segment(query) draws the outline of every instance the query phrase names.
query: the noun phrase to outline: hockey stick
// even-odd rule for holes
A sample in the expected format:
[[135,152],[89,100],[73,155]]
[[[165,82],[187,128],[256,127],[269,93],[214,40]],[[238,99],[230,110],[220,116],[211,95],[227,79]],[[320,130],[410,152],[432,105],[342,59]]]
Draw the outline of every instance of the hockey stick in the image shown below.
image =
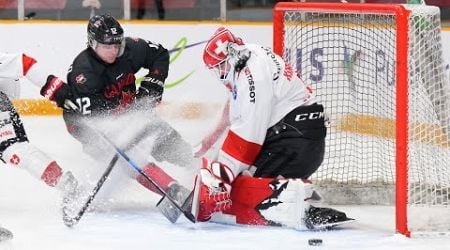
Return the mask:
[[168,51],[170,53],[172,53],[178,51],[182,49],[185,49],[199,45],[207,42],[209,40],[205,40],[205,41],[198,42],[191,44],[185,46],[180,48],[174,48]]
[[[163,189],[153,180],[144,173],[141,169],[134,161],[130,159],[126,153],[119,148],[108,138],[102,133],[99,131],[98,133],[115,148],[116,152],[121,156],[140,174],[148,181],[164,196],[163,199],[166,199],[171,202],[174,207],[178,210],[182,212],[188,220],[194,223],[196,222],[195,216],[187,209],[186,210],[187,204],[185,204],[189,201],[189,197],[191,197],[193,193],[191,193],[182,206],[178,205],[176,201],[171,197],[167,195],[167,192]],[[168,217],[168,219],[172,221],[173,220]],[[162,214],[166,215],[164,212]]]
[[96,184],[94,188],[89,195],[87,199],[81,208],[78,212],[75,217],[70,217],[67,212],[67,207],[63,206],[62,212],[63,214],[63,221],[66,226],[71,227],[78,223],[79,221],[90,206],[90,205],[94,199],[100,189],[108,178],[114,167],[119,158],[119,154],[116,153],[108,165],[106,169]]
[[[78,223],[84,214],[90,206],[100,189],[108,178],[120,156],[117,151],[114,156],[111,160],[104,172],[100,178],[97,182],[94,188],[90,193],[87,199],[81,208],[74,217],[69,216],[67,212],[67,207],[63,206],[62,210],[63,216],[63,221],[66,226],[71,227]],[[138,141],[143,138],[146,133],[147,133],[147,129],[145,129],[134,138],[137,140],[131,140],[131,143],[127,147],[127,149],[131,147]],[[103,133],[97,132],[103,137],[105,137]],[[107,143],[110,143],[109,139]]]

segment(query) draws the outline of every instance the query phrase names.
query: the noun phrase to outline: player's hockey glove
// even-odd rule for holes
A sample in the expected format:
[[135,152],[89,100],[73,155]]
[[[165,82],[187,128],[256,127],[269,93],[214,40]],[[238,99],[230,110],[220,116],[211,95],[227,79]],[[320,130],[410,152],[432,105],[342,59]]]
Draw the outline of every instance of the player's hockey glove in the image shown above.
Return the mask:
[[155,106],[161,102],[164,89],[164,76],[160,74],[155,74],[151,73],[144,77],[144,78],[141,82],[140,86],[136,95],[136,98],[140,101],[145,98],[149,98],[150,104],[151,106]]
[[72,92],[70,91],[70,87],[59,78],[53,75],[49,75],[46,82],[40,91],[41,95],[50,100],[56,102],[57,106],[69,111],[78,111],[79,109],[75,103],[71,101],[72,96]]
[[198,221],[208,221],[214,212],[222,212],[228,210],[232,204],[230,197],[231,187],[230,183],[233,181],[234,177],[230,169],[222,163],[217,162],[213,162],[208,166],[207,160],[203,157],[203,165],[196,180],[196,185],[193,192],[197,194],[194,198],[193,203],[193,212]]

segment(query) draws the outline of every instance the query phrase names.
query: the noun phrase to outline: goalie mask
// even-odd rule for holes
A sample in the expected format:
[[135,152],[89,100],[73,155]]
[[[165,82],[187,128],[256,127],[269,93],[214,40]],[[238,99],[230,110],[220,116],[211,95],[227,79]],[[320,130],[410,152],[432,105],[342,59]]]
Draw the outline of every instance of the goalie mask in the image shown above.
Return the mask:
[[212,37],[208,42],[205,47],[203,55],[203,60],[207,68],[213,70],[216,75],[220,80],[225,81],[229,81],[230,72],[234,70],[234,60],[228,60],[237,54],[233,52],[235,51],[237,47],[244,45],[241,39],[236,37],[227,29],[223,27],[219,27],[216,31]]
[[95,52],[96,51],[98,44],[112,45],[113,44],[120,44],[120,49],[118,55],[119,56],[123,54],[124,46],[125,48],[124,32],[121,26],[117,20],[113,17],[109,15],[94,15],[89,21],[87,29],[88,41],[88,46],[92,48]]

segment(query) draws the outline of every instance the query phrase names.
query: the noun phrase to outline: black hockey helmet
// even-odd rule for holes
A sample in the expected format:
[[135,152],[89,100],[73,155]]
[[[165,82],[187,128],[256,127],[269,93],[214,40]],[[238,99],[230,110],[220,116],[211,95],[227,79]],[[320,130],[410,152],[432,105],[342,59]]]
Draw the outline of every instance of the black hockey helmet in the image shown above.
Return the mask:
[[124,32],[121,26],[117,20],[113,16],[109,15],[96,15],[91,17],[89,21],[87,29],[88,37],[88,45],[94,49],[96,48],[96,43],[109,44],[121,44],[124,40]]

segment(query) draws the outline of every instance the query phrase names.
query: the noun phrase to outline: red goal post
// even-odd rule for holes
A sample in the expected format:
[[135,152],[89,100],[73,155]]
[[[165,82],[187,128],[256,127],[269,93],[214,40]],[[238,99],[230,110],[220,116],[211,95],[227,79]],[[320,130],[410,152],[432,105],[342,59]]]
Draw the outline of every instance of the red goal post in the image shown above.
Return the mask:
[[[396,204],[396,231],[408,236],[412,233],[450,232],[450,219],[431,218],[438,213],[444,212],[443,216],[449,216],[450,202],[450,146],[448,133],[450,128],[450,89],[443,62],[440,35],[440,17],[439,8],[433,6],[388,4],[316,3],[280,2],[274,8],[273,33],[274,51],[292,64],[305,81],[312,86],[330,118],[330,125],[324,162],[312,179],[321,189],[325,197],[338,204]],[[421,221],[414,217],[423,217],[425,212],[430,217]]]

